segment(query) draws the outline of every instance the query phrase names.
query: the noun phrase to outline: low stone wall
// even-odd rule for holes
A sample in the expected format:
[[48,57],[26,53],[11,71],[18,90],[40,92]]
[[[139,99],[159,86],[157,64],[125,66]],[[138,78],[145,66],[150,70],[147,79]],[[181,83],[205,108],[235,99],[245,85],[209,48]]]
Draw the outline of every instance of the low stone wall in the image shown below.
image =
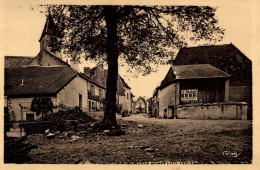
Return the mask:
[[247,103],[243,102],[232,102],[228,103],[217,103],[197,104],[193,104],[181,105],[177,107],[177,118],[182,119],[218,119],[239,120],[246,120],[247,118]]

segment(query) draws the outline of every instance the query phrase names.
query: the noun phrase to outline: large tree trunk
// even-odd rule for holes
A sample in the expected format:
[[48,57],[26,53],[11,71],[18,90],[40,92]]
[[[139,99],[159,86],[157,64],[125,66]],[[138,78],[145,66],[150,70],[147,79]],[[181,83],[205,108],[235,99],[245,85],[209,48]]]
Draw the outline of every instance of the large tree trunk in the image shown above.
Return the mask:
[[117,30],[117,25],[118,19],[117,21],[116,7],[114,6],[104,6],[104,11],[107,30],[107,46],[106,48],[107,52],[108,72],[106,88],[106,103],[104,115],[104,118],[100,125],[104,127],[99,128],[104,129],[119,128],[119,127],[116,120],[116,109],[117,111],[116,100],[117,83],[118,73],[118,57],[119,55],[117,43],[118,43]]

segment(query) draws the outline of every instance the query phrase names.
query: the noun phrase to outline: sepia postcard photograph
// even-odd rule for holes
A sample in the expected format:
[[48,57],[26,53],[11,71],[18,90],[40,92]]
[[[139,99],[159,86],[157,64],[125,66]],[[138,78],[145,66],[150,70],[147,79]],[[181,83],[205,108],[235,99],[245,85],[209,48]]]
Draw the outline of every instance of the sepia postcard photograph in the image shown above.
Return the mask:
[[197,168],[225,168],[234,166],[238,169],[257,169],[259,154],[257,150],[258,116],[256,112],[257,104],[257,77],[259,61],[256,56],[257,46],[257,27],[259,23],[256,13],[260,9],[257,1],[216,1],[208,2],[178,1],[174,2],[168,1],[149,2],[145,1],[122,2],[114,1],[29,1],[9,0],[1,3],[2,24],[1,31],[1,44],[3,48],[1,58],[1,97],[2,119],[1,134],[2,158],[1,163],[5,169],[28,169],[43,169],[50,164],[56,167],[74,168],[109,169],[115,167],[152,169],[163,168],[174,170]]

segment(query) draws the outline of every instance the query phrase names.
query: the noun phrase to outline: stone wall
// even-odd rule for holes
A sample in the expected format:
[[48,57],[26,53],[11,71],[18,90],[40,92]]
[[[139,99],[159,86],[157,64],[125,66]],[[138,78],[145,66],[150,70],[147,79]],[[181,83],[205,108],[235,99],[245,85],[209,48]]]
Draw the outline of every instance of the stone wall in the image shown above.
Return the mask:
[[252,86],[230,86],[230,90],[229,95],[230,102],[246,102],[248,105],[248,119],[252,119]]
[[177,118],[182,119],[217,119],[238,120],[246,120],[247,118],[247,104],[244,102],[232,102],[228,103],[217,103],[201,104],[197,104],[181,105],[177,107]]

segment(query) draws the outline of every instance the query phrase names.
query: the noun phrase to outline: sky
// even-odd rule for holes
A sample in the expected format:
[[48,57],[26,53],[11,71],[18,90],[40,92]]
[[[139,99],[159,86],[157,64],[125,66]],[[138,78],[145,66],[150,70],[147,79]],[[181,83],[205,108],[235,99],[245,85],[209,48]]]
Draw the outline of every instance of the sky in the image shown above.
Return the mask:
[[[25,4],[17,3],[18,1],[11,1],[5,4],[3,15],[4,36],[3,40],[4,44],[4,56],[35,56],[39,53],[40,49],[39,39],[41,35],[46,19],[45,14],[40,12],[38,6],[33,6],[29,3]],[[219,26],[225,29],[225,33],[223,41],[217,44],[227,44],[232,43],[249,58],[252,59],[252,52],[253,32],[252,6],[248,5],[230,4],[218,5],[216,16],[219,21]],[[120,74],[132,89],[132,93],[137,97],[140,96],[151,97],[154,90],[164,78],[170,67],[171,66],[160,66],[157,72],[144,77],[141,75],[135,78],[127,72],[125,68],[121,67],[119,69]],[[195,46],[198,44],[189,44],[189,46]]]

